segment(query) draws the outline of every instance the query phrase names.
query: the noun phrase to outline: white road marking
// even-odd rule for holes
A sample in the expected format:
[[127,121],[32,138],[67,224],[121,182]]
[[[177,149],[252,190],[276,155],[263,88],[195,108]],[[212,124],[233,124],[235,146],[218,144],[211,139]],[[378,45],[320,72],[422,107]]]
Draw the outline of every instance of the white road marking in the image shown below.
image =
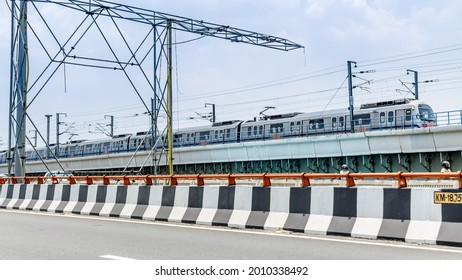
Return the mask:
[[127,223],[144,224],[154,226],[163,226],[204,230],[226,232],[231,232],[243,234],[263,235],[276,237],[289,238],[293,238],[333,242],[357,244],[375,246],[389,247],[407,249],[430,251],[453,253],[458,254],[462,254],[462,249],[454,249],[430,247],[427,245],[411,244],[407,243],[399,244],[395,243],[391,244],[386,241],[372,240],[362,240],[348,239],[332,236],[327,237],[319,236],[300,235],[292,234],[278,234],[270,232],[262,232],[245,229],[220,228],[214,227],[200,226],[193,224],[177,224],[165,222],[152,221],[132,220],[125,219],[93,216],[87,216],[71,214],[58,215],[55,213],[22,211],[18,210],[8,210],[0,209],[0,212],[17,213],[22,214],[51,216],[67,218],[87,219],[96,220],[101,220],[114,222]]
[[137,259],[128,258],[112,255],[102,255],[104,256],[99,256],[99,258],[103,258],[113,260],[135,260]]

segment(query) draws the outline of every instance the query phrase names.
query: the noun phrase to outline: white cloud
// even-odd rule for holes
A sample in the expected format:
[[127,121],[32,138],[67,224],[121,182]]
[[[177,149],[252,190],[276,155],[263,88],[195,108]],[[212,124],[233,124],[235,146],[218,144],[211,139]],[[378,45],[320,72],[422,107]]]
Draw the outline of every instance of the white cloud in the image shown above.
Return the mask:
[[305,10],[305,14],[308,16],[320,17],[324,15],[326,10],[333,4],[335,0],[308,0],[307,3]]
[[[410,50],[415,48],[420,49],[428,44],[433,45],[435,43],[434,36],[444,36],[441,31],[448,18],[454,18],[454,8],[432,5],[423,1],[418,3],[403,5],[394,1],[389,2],[383,1],[351,0],[326,1],[314,0],[309,0],[306,6],[306,14],[312,23],[331,35],[331,38],[340,42],[361,42],[361,44],[385,44],[385,46],[392,46],[398,44],[405,46]],[[449,31],[455,27],[448,26]],[[315,16],[315,22],[311,17]]]

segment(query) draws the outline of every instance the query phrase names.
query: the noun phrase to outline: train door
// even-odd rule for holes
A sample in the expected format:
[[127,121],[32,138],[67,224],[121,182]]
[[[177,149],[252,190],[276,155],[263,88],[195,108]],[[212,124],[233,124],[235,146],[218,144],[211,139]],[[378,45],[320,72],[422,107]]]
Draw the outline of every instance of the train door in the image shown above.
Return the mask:
[[404,122],[404,126],[407,127],[412,127],[413,123],[412,118],[412,110],[411,108],[407,108],[403,111],[405,111]]
[[341,133],[345,132],[346,128],[346,116],[339,116],[338,119],[338,129],[337,131]]
[[[329,129],[329,125],[330,127],[331,134],[332,133],[343,133],[345,130],[345,116],[338,116],[330,118],[330,125],[329,124],[326,124],[326,129],[328,129]],[[328,131],[330,130],[327,130]]]
[[332,117],[330,122],[331,124],[331,132],[333,133],[337,133],[339,129],[338,124],[338,118],[336,117]]
[[394,127],[395,123],[395,112],[393,111],[388,111],[387,114],[387,127],[390,128],[390,129]]
[[396,128],[404,128],[406,125],[406,119],[405,121],[406,115],[406,110],[404,109],[400,109],[395,111],[395,124]]
[[350,115],[346,115],[344,118],[344,123],[345,121],[344,127],[344,131],[346,132],[350,132],[351,130],[350,119]]

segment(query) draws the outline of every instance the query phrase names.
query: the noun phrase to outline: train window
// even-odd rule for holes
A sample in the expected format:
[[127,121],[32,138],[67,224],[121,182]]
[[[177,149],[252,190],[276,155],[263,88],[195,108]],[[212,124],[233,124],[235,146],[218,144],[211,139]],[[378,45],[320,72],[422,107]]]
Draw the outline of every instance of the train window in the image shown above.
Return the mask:
[[359,115],[354,115],[355,125],[365,125],[370,124],[370,114],[363,114]]
[[218,140],[218,136],[219,132],[217,131],[215,131],[215,140]]
[[310,129],[314,129],[312,130],[316,129],[316,121],[314,120],[310,120],[309,123],[310,125]]
[[248,127],[248,130],[247,131],[248,133],[247,134],[249,139],[251,137],[252,131],[252,127]]
[[187,134],[186,135],[186,142],[189,143],[189,139],[190,135],[189,133]]
[[279,123],[275,124],[271,124],[269,129],[273,132],[273,134],[280,132],[282,132],[283,128],[283,124],[282,123]]
[[300,120],[299,122],[298,120],[296,123],[297,126],[300,126],[301,124]]
[[310,120],[309,122],[311,130],[312,129],[324,129],[324,119],[314,119],[316,120]]
[[428,121],[432,122],[436,121],[436,115],[433,111],[431,107],[425,104],[420,104],[418,105],[419,111],[419,115],[418,115],[422,121]]
[[290,126],[291,128],[296,124],[294,122],[290,122]]
[[199,140],[202,141],[207,141],[209,139],[210,133],[208,132],[200,132],[199,136]]
[[336,128],[337,124],[337,119],[338,118],[334,117],[332,119],[332,128]]
[[339,127],[343,128],[344,126],[344,117],[339,117]]
[[410,121],[412,119],[411,110],[412,109],[407,109],[405,112],[405,119],[406,121]]
[[263,135],[263,127],[261,124],[259,127],[259,135]]
[[253,131],[253,135],[256,136],[257,134],[257,126],[254,126]]
[[384,123],[385,121],[385,112],[381,112],[379,116],[380,116],[379,119],[380,119],[380,123]]
[[394,119],[394,115],[393,111],[389,111],[391,112],[388,112],[388,121],[389,123],[393,123]]
[[231,131],[232,130],[228,129],[226,131],[226,138],[229,139],[230,139],[231,135]]

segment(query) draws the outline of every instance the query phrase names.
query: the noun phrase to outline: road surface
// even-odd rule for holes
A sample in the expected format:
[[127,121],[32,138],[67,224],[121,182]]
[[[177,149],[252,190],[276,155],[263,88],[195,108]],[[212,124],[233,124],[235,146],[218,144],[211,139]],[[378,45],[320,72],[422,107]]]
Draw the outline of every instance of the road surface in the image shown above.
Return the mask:
[[322,236],[258,230],[245,230],[171,223],[165,223],[102,217],[40,213],[24,211],[0,210],[0,260],[95,260],[112,258],[146,260],[263,260],[411,260],[462,259],[462,249],[449,247],[406,244],[402,242],[367,240],[342,237]]

